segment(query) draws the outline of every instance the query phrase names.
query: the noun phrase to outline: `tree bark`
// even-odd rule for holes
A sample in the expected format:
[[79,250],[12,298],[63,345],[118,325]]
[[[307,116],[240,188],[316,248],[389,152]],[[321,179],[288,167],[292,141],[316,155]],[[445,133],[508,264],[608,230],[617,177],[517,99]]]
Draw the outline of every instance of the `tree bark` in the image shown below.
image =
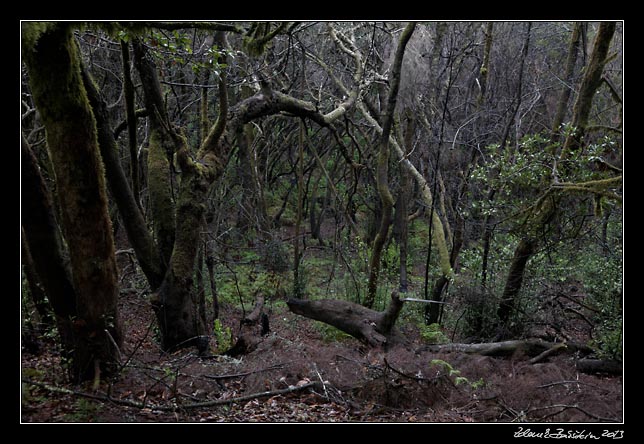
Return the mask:
[[[262,337],[266,336],[269,332],[269,325],[268,316],[264,311],[265,296],[260,292],[256,297],[254,309],[241,320],[240,331],[236,343],[228,350],[221,354],[233,357],[238,357],[251,352],[255,349],[260,342]],[[255,331],[258,324],[260,328],[259,334]]]
[[398,296],[397,292],[392,292],[390,304],[386,310],[382,312],[375,311],[358,304],[342,300],[327,299],[311,301],[306,301],[298,299],[290,299],[286,302],[291,312],[329,324],[362,341],[373,347],[382,347],[387,345],[394,325],[404,303]]
[[525,238],[520,240],[515,250],[514,255],[509,267],[508,275],[499,307],[497,311],[497,316],[501,325],[506,326],[514,309],[516,299],[520,291],[522,285],[524,274],[528,261],[535,251],[536,247],[536,240],[529,238]]
[[44,327],[49,327],[54,325],[51,308],[46,299],[46,295],[40,284],[39,279],[35,270],[34,262],[27,245],[26,236],[24,232],[24,227],[21,230],[21,259],[23,272],[26,279],[29,292],[39,317],[40,323]]
[[370,271],[367,292],[364,305],[370,309],[374,305],[380,272],[382,252],[392,220],[392,214],[394,202],[388,183],[389,141],[400,82],[401,69],[406,46],[410,39],[416,26],[416,22],[411,22],[406,27],[401,35],[391,69],[390,82],[390,88],[382,130],[379,140],[379,147],[376,170],[376,179],[378,192],[382,206],[382,213],[379,228],[373,243],[369,267]]
[[108,185],[118,209],[130,243],[135,252],[138,262],[152,289],[156,290],[161,284],[166,269],[159,252],[158,248],[149,231],[135,195],[130,187],[120,162],[118,150],[112,131],[111,120],[104,100],[89,73],[83,68],[83,81],[96,121],[99,147],[105,169]]
[[125,101],[126,119],[128,127],[128,143],[130,155],[130,174],[132,186],[132,190],[137,206],[140,206],[139,164],[138,159],[137,132],[137,120],[135,110],[135,93],[130,71],[131,67],[130,62],[129,44],[125,41],[121,41],[122,64],[123,76],[123,90]]
[[408,250],[408,232],[409,234],[408,207],[412,188],[410,185],[409,173],[400,165],[401,188],[397,199],[396,206],[394,232],[399,248],[399,256],[400,260],[399,269],[400,274],[399,279],[399,292],[407,292],[408,288],[407,266]]
[[602,374],[623,375],[623,366],[621,362],[611,360],[589,359],[581,359],[576,362],[576,368],[581,372],[591,374]]
[[69,357],[74,347],[71,321],[76,315],[76,297],[71,278],[71,271],[67,266],[57,223],[55,219],[52,200],[38,167],[37,161],[23,134],[21,142],[21,203],[22,207],[21,219],[24,235],[22,240],[31,254],[35,271],[43,287],[55,316],[57,326],[61,340],[63,355]]
[[[536,250],[539,243],[538,236],[543,229],[552,219],[558,210],[559,202],[559,197],[555,195],[541,199],[532,215],[532,219],[528,224],[527,233],[517,246],[510,266],[501,302],[497,311],[498,320],[502,328],[501,335],[507,334],[506,328],[522,285],[523,278],[527,263]],[[594,95],[601,82],[601,77],[611,40],[616,26],[616,22],[602,22],[599,27],[592,53],[583,78],[578,96],[573,109],[572,123],[574,130],[566,139],[560,155],[560,160],[567,158],[570,154],[580,148],[587,124]]]
[[147,164],[148,172],[148,186],[151,212],[156,240],[163,265],[167,266],[174,246],[175,226],[175,206],[172,194],[171,173],[172,157],[181,144],[180,138],[172,128],[168,118],[155,65],[144,46],[137,38],[132,41],[134,52],[134,61],[142,82],[144,103],[147,110],[150,127],[150,131]]
[[485,39],[483,58],[482,64],[480,70],[480,92],[477,101],[477,108],[480,108],[483,102],[486,93],[489,74],[489,66],[490,56],[493,39],[493,30],[494,22],[488,22],[484,33]]
[[595,39],[591,56],[587,66],[585,68],[585,73],[581,83],[578,95],[573,108],[573,117],[571,122],[573,129],[572,133],[567,137],[562,150],[561,157],[563,159],[581,147],[582,141],[585,134],[595,93],[601,84],[601,78],[606,61],[612,38],[616,28],[616,22],[602,22],[599,26],[598,32]]
[[[561,343],[553,343],[544,341],[537,339],[526,339],[522,340],[511,340],[498,342],[465,344],[456,343],[424,346],[421,350],[425,350],[436,353],[440,353],[445,352],[449,353],[456,352],[470,354],[479,354],[485,356],[511,356],[519,352],[531,357],[536,357],[550,350],[561,348]],[[592,349],[583,344],[570,342],[565,344],[565,350],[571,353],[578,352],[582,354],[592,353]]]
[[243,191],[242,199],[245,210],[245,216],[240,225],[244,231],[249,228],[256,227],[258,235],[263,236],[269,229],[268,219],[264,197],[253,147],[253,131],[250,125],[244,125],[238,129],[236,138],[238,147],[238,154],[240,165],[239,171],[242,183]]
[[551,142],[556,142],[559,138],[561,126],[563,123],[570,98],[571,93],[573,89],[572,84],[577,55],[579,51],[582,22],[575,22],[573,30],[570,39],[563,77],[563,84],[552,125]]
[[33,46],[23,45],[23,59],[28,67],[33,97],[46,129],[47,141],[55,172],[62,217],[62,225],[69,248],[72,270],[72,280],[76,294],[77,318],[73,321],[75,345],[72,367],[75,379],[84,380],[99,376],[96,371],[106,376],[117,370],[122,336],[117,304],[118,293],[118,279],[111,222],[109,218],[103,166],[99,152],[95,120],[81,79],[80,55],[69,24],[49,23],[25,23],[28,38],[34,38]]
[[[453,270],[456,266],[456,264],[464,239],[464,217],[460,214],[456,214],[456,224],[452,241],[452,248],[450,254],[450,265]],[[443,293],[450,280],[447,276],[441,275],[435,283],[432,291],[431,300],[442,302],[443,298]],[[441,314],[445,304],[429,304],[427,311],[427,324],[438,323],[441,321]],[[465,182],[462,186],[465,187]]]

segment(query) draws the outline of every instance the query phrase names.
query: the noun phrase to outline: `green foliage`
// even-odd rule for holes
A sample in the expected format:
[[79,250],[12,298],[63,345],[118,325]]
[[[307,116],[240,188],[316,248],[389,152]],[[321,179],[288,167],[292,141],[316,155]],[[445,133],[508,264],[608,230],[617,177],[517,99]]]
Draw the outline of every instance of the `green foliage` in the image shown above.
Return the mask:
[[479,380],[472,382],[467,377],[461,376],[461,371],[454,368],[451,364],[446,361],[439,359],[434,359],[430,361],[430,367],[438,367],[438,376],[442,374],[452,379],[455,385],[466,385],[473,389],[482,388],[486,383],[481,377]]
[[450,342],[449,338],[445,335],[438,323],[434,323],[429,325],[425,325],[424,323],[419,323],[418,326],[420,333],[421,337],[426,343],[431,344],[445,344]]
[[97,416],[103,408],[102,404],[85,398],[79,398],[74,403],[72,412],[65,415],[64,420],[70,422],[93,422],[97,420]]
[[351,338],[351,336],[344,332],[328,324],[321,322],[315,321],[315,328],[319,331],[322,336],[323,341],[327,343],[340,342]]
[[220,320],[216,319],[213,324],[213,334],[215,338],[217,345],[216,349],[217,353],[222,353],[231,348],[232,344],[232,332],[229,326],[224,327]]
[[608,359],[621,361],[623,354],[623,337],[622,339],[623,326],[621,316],[616,315],[603,319],[597,328],[596,338],[590,344],[598,349],[598,356],[603,359]]
[[278,272],[286,272],[290,265],[290,255],[284,243],[277,239],[271,239],[262,247],[261,254],[261,261],[268,270]]
[[22,22],[21,35],[22,51],[32,51],[41,35],[61,25],[55,22]]

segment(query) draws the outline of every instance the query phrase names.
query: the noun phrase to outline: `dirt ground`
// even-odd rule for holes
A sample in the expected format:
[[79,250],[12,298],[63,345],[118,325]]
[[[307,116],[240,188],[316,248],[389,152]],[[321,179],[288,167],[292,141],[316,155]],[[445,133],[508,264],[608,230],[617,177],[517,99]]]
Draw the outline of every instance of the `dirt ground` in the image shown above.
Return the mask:
[[[105,423],[156,422],[449,422],[618,422],[622,420],[622,378],[582,374],[575,370],[574,356],[560,355],[533,366],[524,356],[497,358],[459,353],[429,353],[413,327],[403,327],[402,340],[385,352],[372,350],[350,337],[327,338],[314,321],[290,313],[283,305],[270,310],[270,331],[252,352],[237,359],[212,354],[200,358],[194,350],[185,349],[169,354],[163,353],[154,338],[155,331],[152,310],[136,292],[123,294],[120,308],[127,333],[122,353],[125,364],[118,378],[95,389],[92,384],[74,385],[65,382],[60,360],[51,343],[41,339],[38,354],[23,349],[21,422],[101,422]],[[220,316],[229,325],[237,325],[243,313],[225,305]],[[430,363],[438,359],[448,362],[451,367]]]

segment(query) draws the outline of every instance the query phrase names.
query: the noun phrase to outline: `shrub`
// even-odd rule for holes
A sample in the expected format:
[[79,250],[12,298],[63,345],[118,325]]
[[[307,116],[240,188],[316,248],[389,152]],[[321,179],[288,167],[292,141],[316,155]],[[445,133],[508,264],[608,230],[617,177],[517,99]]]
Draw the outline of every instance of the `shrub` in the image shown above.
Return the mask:
[[429,325],[421,324],[418,325],[420,333],[422,339],[429,344],[445,344],[450,342],[449,338],[445,335],[441,329],[440,325],[438,323],[434,323]]

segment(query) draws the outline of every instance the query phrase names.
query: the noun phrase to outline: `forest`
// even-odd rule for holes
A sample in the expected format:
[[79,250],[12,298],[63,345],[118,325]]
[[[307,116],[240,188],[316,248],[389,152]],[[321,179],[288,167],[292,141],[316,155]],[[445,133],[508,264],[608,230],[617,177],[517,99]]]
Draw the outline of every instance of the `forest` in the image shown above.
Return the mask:
[[20,423],[231,422],[623,423],[623,21],[521,21],[367,22],[21,21],[21,128]]

